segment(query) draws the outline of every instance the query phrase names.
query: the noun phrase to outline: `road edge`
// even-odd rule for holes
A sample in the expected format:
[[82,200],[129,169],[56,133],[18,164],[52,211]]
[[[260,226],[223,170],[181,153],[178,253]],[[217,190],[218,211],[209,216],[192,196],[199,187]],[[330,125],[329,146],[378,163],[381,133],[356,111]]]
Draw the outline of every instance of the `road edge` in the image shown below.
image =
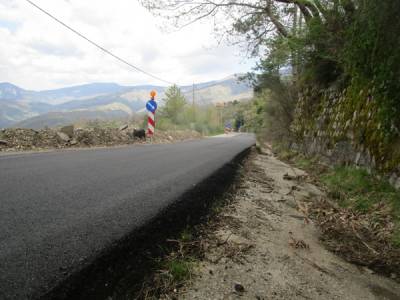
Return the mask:
[[147,249],[166,240],[170,236],[179,232],[187,226],[200,223],[210,209],[215,199],[222,195],[234,181],[243,160],[250,152],[254,144],[237,154],[234,158],[191,189],[182,194],[173,204],[166,208],[154,218],[113,245],[99,254],[94,260],[75,273],[53,287],[47,292],[35,298],[42,300],[59,299],[92,299],[94,295],[104,295],[104,299],[113,289],[113,281],[122,276],[124,266],[127,260],[132,261],[139,261]]

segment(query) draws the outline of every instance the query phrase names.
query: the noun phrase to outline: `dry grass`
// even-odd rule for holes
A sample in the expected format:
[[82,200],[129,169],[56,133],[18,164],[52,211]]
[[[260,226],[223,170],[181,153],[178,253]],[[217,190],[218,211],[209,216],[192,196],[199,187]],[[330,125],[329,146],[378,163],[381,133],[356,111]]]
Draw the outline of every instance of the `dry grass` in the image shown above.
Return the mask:
[[328,168],[320,164],[316,158],[309,158],[297,153],[284,151],[281,157],[295,166],[306,170],[310,175],[309,181],[325,189],[328,196],[324,199],[314,199],[308,208],[307,215],[316,221],[322,231],[321,239],[329,250],[343,257],[349,262],[368,267],[380,273],[400,279],[400,228],[399,224],[400,210],[400,192],[391,187],[386,180],[378,178],[362,169],[351,167]]

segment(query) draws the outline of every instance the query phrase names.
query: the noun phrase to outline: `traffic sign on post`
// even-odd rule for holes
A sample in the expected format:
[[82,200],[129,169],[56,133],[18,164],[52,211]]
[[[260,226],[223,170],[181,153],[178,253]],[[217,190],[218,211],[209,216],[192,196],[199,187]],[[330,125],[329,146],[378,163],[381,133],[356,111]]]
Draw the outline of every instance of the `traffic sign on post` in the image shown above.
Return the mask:
[[153,100],[149,100],[146,104],[146,109],[150,112],[155,113],[155,112],[157,108],[157,103]]
[[154,135],[155,129],[155,113],[157,109],[157,104],[155,100],[156,92],[152,90],[150,94],[151,98],[146,104],[146,108],[148,112],[148,128],[147,132],[148,136],[152,137]]

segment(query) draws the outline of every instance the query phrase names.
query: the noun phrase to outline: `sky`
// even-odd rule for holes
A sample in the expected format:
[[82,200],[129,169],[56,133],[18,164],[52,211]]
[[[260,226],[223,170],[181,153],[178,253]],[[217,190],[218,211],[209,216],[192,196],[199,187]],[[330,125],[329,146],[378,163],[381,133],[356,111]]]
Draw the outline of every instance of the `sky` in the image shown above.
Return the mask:
[[[137,0],[31,0],[35,3],[102,46],[142,69],[166,80],[181,85],[220,79],[234,74],[250,71],[255,64],[253,60],[247,59],[237,46],[233,46],[226,43],[219,44],[213,32],[212,22],[208,21],[193,24],[180,30],[165,30],[165,20],[157,18],[141,6]],[[26,89],[38,90],[51,89],[93,82],[113,82],[124,85],[156,84],[161,86],[166,84],[131,69],[127,66],[109,56],[74,34],[23,0],[0,0],[0,82],[10,82]]]

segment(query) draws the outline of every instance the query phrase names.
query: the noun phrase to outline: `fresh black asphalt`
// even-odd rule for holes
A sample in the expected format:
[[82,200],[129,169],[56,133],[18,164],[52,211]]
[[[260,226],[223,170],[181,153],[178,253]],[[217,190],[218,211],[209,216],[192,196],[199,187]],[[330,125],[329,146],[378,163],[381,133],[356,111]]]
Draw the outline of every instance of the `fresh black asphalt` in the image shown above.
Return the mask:
[[224,138],[210,138],[165,145],[138,145],[114,148],[59,151],[43,153],[31,153],[0,156],[0,299],[31,299],[44,294],[74,272],[79,271],[82,262],[94,261],[101,251],[145,224],[192,187],[212,174],[255,143],[253,135],[241,134],[234,137]]

